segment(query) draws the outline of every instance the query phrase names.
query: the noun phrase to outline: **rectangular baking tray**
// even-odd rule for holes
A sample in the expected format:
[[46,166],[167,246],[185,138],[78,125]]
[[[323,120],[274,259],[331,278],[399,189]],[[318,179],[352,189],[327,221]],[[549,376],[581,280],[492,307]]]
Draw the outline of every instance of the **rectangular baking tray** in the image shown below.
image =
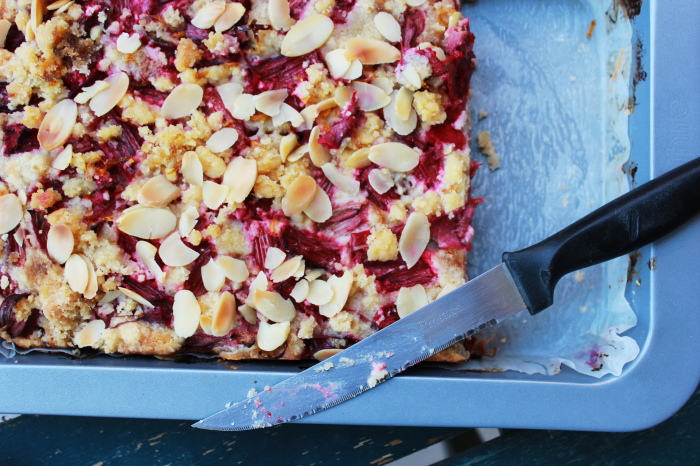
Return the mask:
[[[700,299],[696,265],[700,260],[700,222],[697,218],[671,236],[640,251],[635,280],[628,285],[627,296],[638,317],[638,324],[626,334],[634,338],[642,349],[636,360],[626,365],[620,377],[591,378],[565,368],[556,376],[528,375],[514,372],[492,373],[465,373],[430,367],[416,367],[357,398],[326,411],[299,421],[308,423],[533,428],[612,431],[629,431],[649,427],[667,418],[682,406],[700,381],[700,315],[696,306]],[[308,363],[200,361],[192,364],[136,357],[123,358],[104,356],[80,360],[61,355],[33,353],[0,361],[0,385],[4,388],[0,403],[0,412],[179,419],[200,419],[221,409],[226,403],[244,398],[251,388],[272,385],[308,367]],[[693,0],[668,0],[663,3],[646,0],[634,22],[634,41],[641,44],[639,63],[647,75],[635,88],[636,106],[630,117],[631,161],[627,169],[637,168],[632,184],[641,183],[699,155],[696,148],[700,146],[700,94],[696,89],[700,70],[700,10]],[[467,14],[478,13],[480,8],[503,8],[517,18],[527,3],[504,0],[484,0],[464,7]],[[586,13],[586,0],[540,0],[545,3]],[[474,22],[478,55],[479,24]],[[646,263],[651,261],[656,263],[652,272]]]

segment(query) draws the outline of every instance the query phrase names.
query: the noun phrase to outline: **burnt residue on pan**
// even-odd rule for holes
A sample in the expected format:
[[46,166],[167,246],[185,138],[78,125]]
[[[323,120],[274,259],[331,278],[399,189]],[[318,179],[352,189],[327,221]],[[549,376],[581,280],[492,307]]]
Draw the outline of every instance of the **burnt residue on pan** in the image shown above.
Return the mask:
[[623,9],[627,18],[631,19],[640,14],[642,6],[643,0],[617,0],[617,4]]

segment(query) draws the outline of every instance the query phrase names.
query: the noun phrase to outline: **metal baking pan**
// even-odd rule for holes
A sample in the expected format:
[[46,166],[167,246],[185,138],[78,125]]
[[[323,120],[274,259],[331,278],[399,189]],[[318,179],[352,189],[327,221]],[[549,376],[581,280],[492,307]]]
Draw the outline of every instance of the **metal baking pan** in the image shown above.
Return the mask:
[[[635,339],[642,350],[636,360],[626,365],[620,377],[606,376],[597,380],[565,368],[556,376],[528,375],[515,372],[487,373],[465,373],[432,367],[417,367],[355,399],[302,421],[307,423],[495,427],[625,431],[646,428],[664,420],[682,406],[700,381],[700,360],[697,356],[700,338],[700,315],[696,309],[700,296],[696,266],[700,261],[700,220],[696,219],[668,238],[641,250],[635,280],[628,285],[627,297],[639,318],[636,326],[625,334]],[[5,389],[0,400],[0,412],[183,419],[198,419],[219,410],[228,402],[243,398],[251,388],[272,385],[299,371],[305,363],[201,361],[191,364],[145,358],[99,357],[79,360],[58,354],[33,353],[0,361],[0,383]],[[637,60],[648,76],[634,86],[636,105],[629,119],[633,184],[645,181],[699,155],[700,94],[697,90],[697,78],[700,74],[700,33],[695,26],[700,22],[700,10],[692,0],[645,1],[634,21],[634,40],[642,45]],[[531,13],[532,5],[562,10],[562,17],[589,24],[590,6],[600,0],[482,0],[464,6],[465,14],[474,17],[478,56],[481,23],[476,18],[511,17],[515,22]],[[470,257],[476,268],[485,267],[476,247]],[[517,215],[528,215],[528,205],[520,205]],[[508,173],[506,153],[501,173]],[[478,196],[480,180],[477,176],[474,189]],[[619,2],[634,8],[635,0]],[[607,91],[601,78],[601,96]],[[537,24],[535,28],[546,29],[548,24]],[[652,272],[646,262],[656,265]]]

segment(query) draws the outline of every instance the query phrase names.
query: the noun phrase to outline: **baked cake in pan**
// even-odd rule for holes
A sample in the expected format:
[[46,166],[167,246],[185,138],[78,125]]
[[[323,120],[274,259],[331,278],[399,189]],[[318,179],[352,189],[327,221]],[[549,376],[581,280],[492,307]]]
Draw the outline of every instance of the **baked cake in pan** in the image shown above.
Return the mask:
[[[0,124],[2,143],[0,158],[0,327],[2,337],[21,348],[92,348],[105,353],[164,355],[203,353],[229,359],[299,359],[347,347],[465,282],[466,256],[472,235],[471,219],[477,200],[471,198],[467,105],[474,58],[469,24],[453,1],[405,0],[135,1],[0,0]],[[470,354],[462,343],[436,356],[439,360],[462,361]]]

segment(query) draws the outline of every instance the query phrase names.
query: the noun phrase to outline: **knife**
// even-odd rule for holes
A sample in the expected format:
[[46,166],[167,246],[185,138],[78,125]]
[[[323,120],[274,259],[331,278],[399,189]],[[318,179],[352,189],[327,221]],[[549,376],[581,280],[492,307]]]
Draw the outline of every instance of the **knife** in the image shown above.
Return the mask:
[[696,158],[604,205],[580,220],[535,245],[519,251],[505,253],[501,264],[446,295],[324,361],[272,387],[266,387],[260,392],[194,424],[197,428],[228,431],[255,429],[292,421],[332,407],[353,398],[419,362],[486,327],[497,324],[510,316],[526,309],[534,315],[552,305],[555,285],[566,274],[631,252],[656,240],[680,226],[700,212],[700,158]]

